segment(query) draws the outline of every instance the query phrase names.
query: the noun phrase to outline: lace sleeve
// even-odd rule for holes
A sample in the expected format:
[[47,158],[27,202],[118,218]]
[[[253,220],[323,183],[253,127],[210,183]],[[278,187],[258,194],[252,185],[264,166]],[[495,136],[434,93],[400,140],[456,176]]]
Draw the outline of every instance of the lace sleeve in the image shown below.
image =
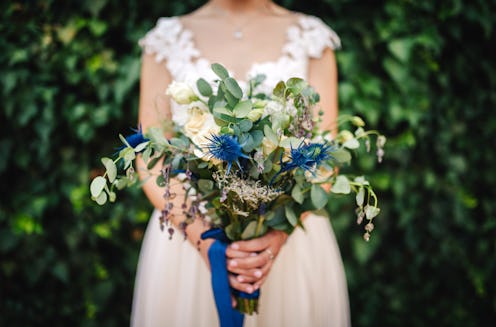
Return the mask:
[[198,51],[193,47],[192,36],[189,30],[184,29],[178,17],[163,17],[158,19],[156,26],[147,33],[144,37],[139,40],[139,44],[143,49],[145,53],[155,55],[156,62],[166,62],[168,68],[178,67],[183,63],[199,55]]
[[298,26],[295,26],[290,32],[289,36],[292,41],[291,43],[300,47],[299,51],[293,47],[293,50],[312,58],[320,58],[324,50],[327,48],[334,50],[341,48],[341,42],[339,37],[334,30],[333,30],[318,17],[307,15],[302,15],[298,22]]

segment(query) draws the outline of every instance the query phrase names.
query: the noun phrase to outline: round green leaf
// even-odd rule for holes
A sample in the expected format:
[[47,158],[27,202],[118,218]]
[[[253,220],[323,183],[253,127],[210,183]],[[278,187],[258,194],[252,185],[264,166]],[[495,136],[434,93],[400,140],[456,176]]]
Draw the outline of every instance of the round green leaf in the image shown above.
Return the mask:
[[196,85],[197,83],[198,92],[199,90],[200,94],[206,97],[207,97],[211,96],[213,92],[211,87],[210,85],[205,79],[201,78],[199,80],[198,78]]
[[365,214],[367,219],[370,220],[379,214],[380,210],[378,207],[374,207],[374,206],[367,205],[365,208]]
[[110,159],[105,157],[101,159],[101,161],[106,169],[107,175],[110,183],[113,183],[117,175],[117,169],[115,163]]
[[333,193],[348,194],[351,192],[351,187],[348,178],[344,177],[346,176],[336,176],[336,180],[334,184],[332,185],[331,190]]
[[250,100],[245,100],[247,101],[242,101],[237,104],[234,108],[233,110],[235,117],[239,118],[243,118],[247,116],[252,109],[252,104]]
[[350,161],[351,161],[351,154],[346,149],[342,148],[340,148],[332,153],[332,156],[340,163],[346,163]]
[[250,130],[253,126],[253,124],[251,120],[247,119],[244,119],[239,122],[239,128],[241,132],[246,132],[250,131]]
[[102,205],[106,203],[107,199],[107,194],[104,192],[102,192],[98,195],[100,196],[95,197],[95,201],[100,205]]
[[311,190],[311,199],[312,203],[316,209],[320,209],[324,207],[327,204],[328,200],[328,194],[319,185],[313,184]]
[[227,70],[222,65],[217,63],[213,63],[211,66],[212,71],[218,76],[222,79],[225,79],[229,77],[229,74]]
[[356,197],[356,204],[361,207],[362,206],[364,202],[365,192],[364,187],[360,187],[358,192],[357,193],[355,199]]
[[230,94],[237,99],[241,99],[243,95],[243,93],[239,85],[236,80],[230,77],[227,77],[224,81],[226,87]]
[[291,194],[292,198],[298,203],[301,204],[304,202],[304,196],[301,190],[301,188],[297,183],[293,188]]
[[110,192],[109,195],[109,201],[111,202],[115,202],[116,198],[116,193],[114,192]]
[[102,192],[106,184],[106,180],[105,178],[101,176],[98,176],[91,182],[90,187],[90,192],[92,197],[97,198]]
[[198,185],[200,192],[205,193],[211,192],[212,191],[214,187],[214,182],[211,180],[205,179],[201,179],[198,181]]
[[298,219],[292,208],[293,207],[287,206],[286,205],[285,210],[286,217],[289,222],[292,226],[296,226],[298,222]]
[[246,239],[250,239],[255,237],[255,234],[257,223],[256,221],[251,221],[246,227],[243,231],[241,235],[241,239],[246,240]]

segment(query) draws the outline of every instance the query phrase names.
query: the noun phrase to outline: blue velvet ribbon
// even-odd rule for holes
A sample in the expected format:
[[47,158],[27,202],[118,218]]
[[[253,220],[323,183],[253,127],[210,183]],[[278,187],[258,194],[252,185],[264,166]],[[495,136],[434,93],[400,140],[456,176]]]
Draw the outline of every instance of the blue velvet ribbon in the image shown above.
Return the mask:
[[209,262],[210,260],[212,286],[216,305],[221,327],[240,327],[243,325],[244,315],[232,307],[231,297],[231,293],[244,298],[259,298],[259,290],[251,294],[236,291],[230,288],[228,277],[226,253],[227,246],[230,242],[223,230],[218,228],[205,231],[201,236],[202,239],[212,238],[216,240],[211,246],[208,251]]

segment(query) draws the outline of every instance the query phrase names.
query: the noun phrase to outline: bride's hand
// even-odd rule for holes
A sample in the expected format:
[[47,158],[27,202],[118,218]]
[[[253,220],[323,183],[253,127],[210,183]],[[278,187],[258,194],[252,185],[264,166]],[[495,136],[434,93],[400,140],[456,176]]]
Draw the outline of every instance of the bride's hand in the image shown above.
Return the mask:
[[226,253],[227,259],[227,268],[230,273],[229,278],[230,285],[235,289],[248,293],[251,293],[260,288],[269,273],[273,263],[281,248],[286,241],[288,235],[282,231],[272,230],[263,236],[258,238],[246,241],[240,241],[232,243],[227,249]]

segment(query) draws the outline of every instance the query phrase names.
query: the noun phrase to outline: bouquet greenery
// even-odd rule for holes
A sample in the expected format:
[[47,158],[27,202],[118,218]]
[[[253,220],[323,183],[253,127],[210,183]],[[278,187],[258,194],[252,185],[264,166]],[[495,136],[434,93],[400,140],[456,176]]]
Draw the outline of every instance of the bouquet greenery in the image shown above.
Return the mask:
[[[187,107],[185,123],[175,125],[174,137],[167,139],[162,128],[151,128],[144,133],[140,129],[128,138],[120,135],[123,145],[115,159],[101,158],[106,170],[105,175],[96,177],[90,185],[92,198],[99,204],[116,201],[116,190],[133,185],[136,181],[133,162],[137,154],[141,155],[149,169],[160,163],[163,167],[155,182],[163,187],[167,204],[162,213],[161,222],[163,228],[168,223],[174,195],[169,187],[171,178],[179,179],[183,183],[185,191],[184,204],[185,219],[182,228],[199,216],[213,227],[220,227],[231,241],[252,239],[263,235],[271,228],[291,233],[295,227],[302,226],[300,216],[307,211],[318,211],[324,209],[329,199],[328,184],[331,193],[346,194],[355,193],[359,225],[366,218],[364,239],[368,240],[373,227],[372,220],[380,211],[373,188],[363,176],[353,176],[340,173],[339,168],[351,161],[353,151],[363,144],[370,150],[370,137],[375,137],[378,159],[382,158],[385,138],[376,131],[364,129],[364,121],[358,116],[339,116],[336,128],[340,130],[334,137],[332,131],[322,131],[319,127],[322,113],[316,117],[312,114],[319,101],[319,96],[305,80],[298,78],[281,81],[274,87],[272,94],[260,94],[253,91],[265,80],[262,74],[249,81],[245,93],[221,64],[213,64],[211,68],[219,79],[211,84],[200,77],[194,86],[174,81],[165,92],[177,103]],[[240,312],[251,313],[256,310],[256,300],[237,300]],[[348,125],[352,130],[343,128]]]

